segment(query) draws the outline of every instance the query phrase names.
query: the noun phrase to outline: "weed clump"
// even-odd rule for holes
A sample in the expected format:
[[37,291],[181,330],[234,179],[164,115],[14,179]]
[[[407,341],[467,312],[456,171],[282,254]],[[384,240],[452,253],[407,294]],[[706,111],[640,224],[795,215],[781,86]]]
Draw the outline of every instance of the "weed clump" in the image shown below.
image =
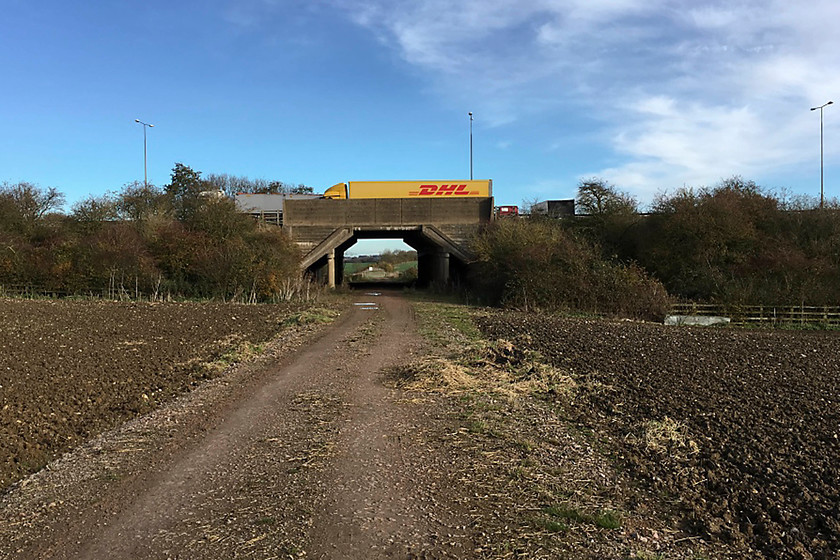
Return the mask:
[[652,420],[644,422],[641,427],[641,437],[629,433],[625,439],[630,443],[634,444],[656,454],[664,454],[676,456],[696,454],[699,448],[696,442],[689,438],[687,425],[668,417],[661,420]]
[[390,375],[400,386],[417,390],[428,390],[449,394],[458,394],[478,391],[492,393],[512,399],[526,394],[555,397],[559,396],[572,397],[577,384],[564,372],[543,362],[541,355],[506,340],[491,341],[477,341],[470,343],[460,355],[452,357],[426,357],[410,365],[392,369]]

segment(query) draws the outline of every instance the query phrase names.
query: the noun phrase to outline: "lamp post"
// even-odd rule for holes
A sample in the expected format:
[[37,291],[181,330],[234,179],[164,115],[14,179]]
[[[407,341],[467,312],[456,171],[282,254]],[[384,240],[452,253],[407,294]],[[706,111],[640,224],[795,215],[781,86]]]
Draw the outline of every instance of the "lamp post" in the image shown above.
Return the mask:
[[147,128],[154,127],[154,125],[135,119],[135,122],[143,125],[144,143],[144,186],[148,188],[147,171],[147,147],[146,132]]
[[824,205],[824,177],[823,152],[824,154],[823,145],[823,109],[827,106],[833,104],[833,101],[829,101],[821,106],[811,108],[811,112],[819,109],[820,113],[820,184],[820,208],[823,209]]
[[473,113],[469,111],[470,125],[470,180],[473,180]]

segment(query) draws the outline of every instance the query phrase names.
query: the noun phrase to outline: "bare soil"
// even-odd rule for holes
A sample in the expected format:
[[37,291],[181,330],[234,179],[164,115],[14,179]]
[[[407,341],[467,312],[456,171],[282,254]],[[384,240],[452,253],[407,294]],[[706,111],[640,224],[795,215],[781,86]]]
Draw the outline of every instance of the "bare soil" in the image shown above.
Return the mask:
[[570,373],[581,388],[577,402],[564,407],[564,413],[595,430],[614,452],[615,459],[660,496],[675,504],[689,532],[745,550],[744,555],[757,558],[840,558],[840,382],[840,335],[835,332],[764,331],[665,327],[660,325],[515,314],[489,313],[478,322],[488,337],[516,340],[517,346],[539,352],[547,362]]
[[66,450],[127,419],[152,409],[221,372],[227,359],[247,351],[250,345],[263,344],[285,328],[284,322],[297,318],[304,308],[299,305],[258,306],[185,303],[154,304],[93,301],[0,299],[0,489],[40,468]]
[[523,314],[408,301],[398,293],[361,294],[335,304],[344,310],[332,325],[321,324],[328,311],[279,306],[143,305],[84,302],[1,301],[0,395],[4,398],[2,456],[11,485],[0,493],[0,558],[421,558],[636,559],[837,558],[838,383],[836,334],[706,330]]

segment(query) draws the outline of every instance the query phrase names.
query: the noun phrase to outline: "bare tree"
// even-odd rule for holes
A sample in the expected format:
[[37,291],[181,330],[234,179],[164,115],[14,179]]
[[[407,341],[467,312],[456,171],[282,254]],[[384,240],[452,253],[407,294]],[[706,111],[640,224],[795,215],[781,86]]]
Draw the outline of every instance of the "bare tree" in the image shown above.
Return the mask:
[[65,201],[65,196],[54,187],[42,188],[28,182],[20,182],[13,185],[5,181],[0,189],[0,196],[5,198],[12,203],[25,221],[36,221],[51,211],[58,210],[62,207]]
[[600,178],[591,178],[580,182],[578,187],[577,206],[584,214],[597,215],[622,213],[628,214],[637,212],[638,202],[632,195],[618,190],[615,186]]

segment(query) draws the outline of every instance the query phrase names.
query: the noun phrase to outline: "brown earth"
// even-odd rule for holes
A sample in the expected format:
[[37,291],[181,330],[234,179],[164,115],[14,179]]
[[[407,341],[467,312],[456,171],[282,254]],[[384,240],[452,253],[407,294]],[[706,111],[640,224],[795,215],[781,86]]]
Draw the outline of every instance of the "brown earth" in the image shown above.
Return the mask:
[[514,314],[491,313],[480,320],[482,330],[488,337],[516,340],[516,346],[539,352],[548,362],[570,373],[582,388],[578,401],[564,408],[566,413],[605,436],[617,459],[655,491],[678,505],[689,531],[750,550],[749,557],[840,559],[840,378],[840,335],[835,332],[781,332],[663,327],[659,325]]
[[[606,558],[637,559],[834,558],[837,535],[831,528],[837,453],[836,343],[834,335],[699,330],[470,310],[461,306],[408,302],[396,293],[355,296],[355,300],[331,326],[320,325],[314,310],[265,306],[151,306],[81,302],[2,302],[11,327],[0,326],[19,337],[3,347],[1,356],[22,356],[29,376],[6,375],[0,392],[21,407],[12,429],[28,425],[82,426],[106,431],[89,439],[85,430],[68,430],[75,440],[49,451],[71,450],[0,493],[0,558]],[[24,446],[51,438],[32,429],[10,439]],[[62,334],[82,343],[40,344],[38,353],[20,347],[60,339]],[[52,424],[46,399],[70,420]],[[104,367],[76,366],[89,350]],[[271,339],[260,356],[243,342]],[[29,383],[29,391],[7,392],[8,380]],[[768,449],[788,433],[788,448]],[[14,372],[21,357],[4,365]],[[57,359],[48,352],[64,345]],[[223,367],[248,354],[246,362]],[[772,516],[788,515],[786,526]],[[473,319],[491,340],[484,340]]]
[[149,411],[201,382],[218,374],[225,361],[255,345],[263,344],[284,328],[283,323],[299,317],[302,305],[272,305],[260,306],[184,303],[154,304],[92,301],[0,299],[0,472],[0,489],[38,469],[67,449],[136,414]]
[[[446,434],[458,430],[432,400],[407,398],[408,394],[383,383],[383,369],[411,358],[419,344],[409,306],[399,298],[379,295],[372,306],[354,306],[336,325],[319,333],[277,340],[265,357],[209,382],[174,402],[87,443],[14,486],[0,499],[0,558],[301,558],[467,558],[467,523],[453,489],[448,469],[455,461],[446,445]],[[291,352],[283,350],[306,341],[305,347]]]

